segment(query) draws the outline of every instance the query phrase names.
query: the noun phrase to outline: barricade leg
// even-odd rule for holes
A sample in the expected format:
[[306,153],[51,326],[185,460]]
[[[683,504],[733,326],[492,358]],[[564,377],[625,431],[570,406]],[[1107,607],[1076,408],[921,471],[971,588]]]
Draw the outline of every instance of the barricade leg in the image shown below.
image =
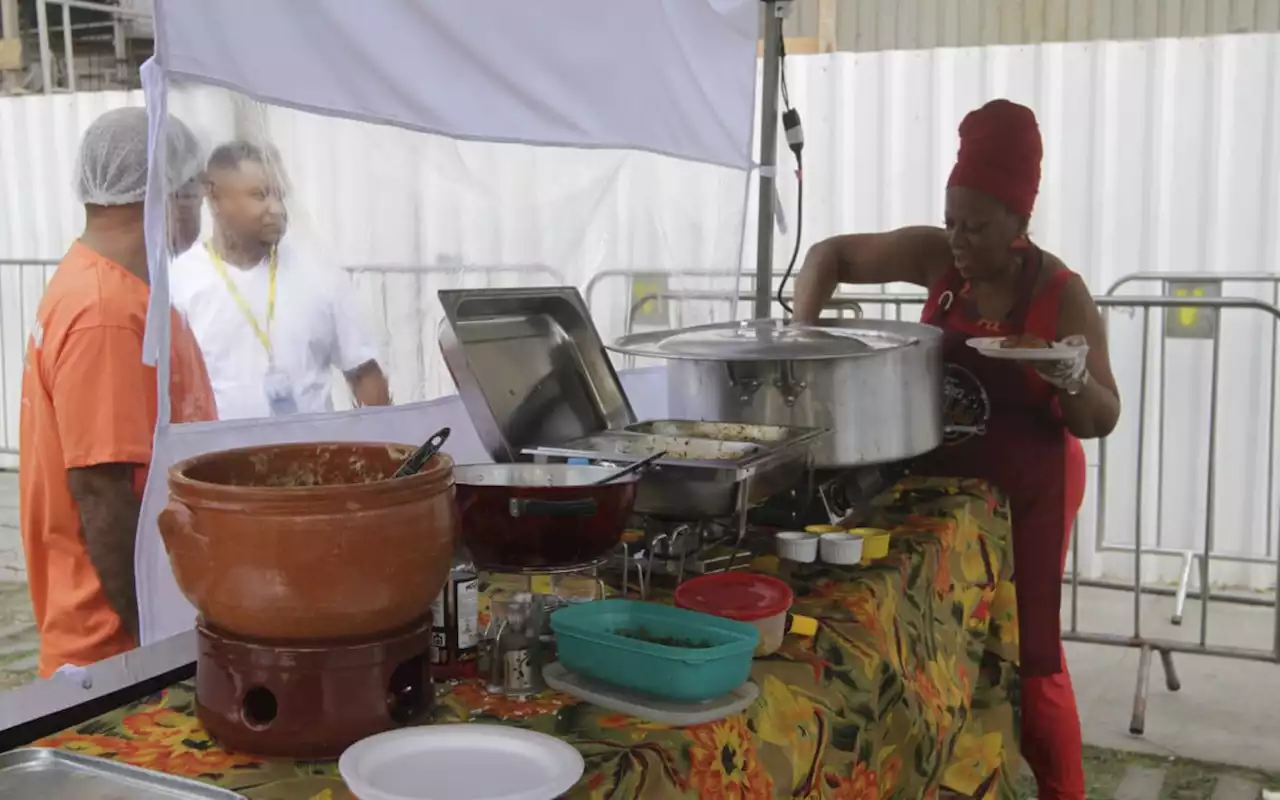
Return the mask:
[[1143,735],[1145,730],[1145,716],[1151,659],[1151,647],[1145,643],[1140,645],[1139,661],[1137,671],[1137,680],[1134,698],[1133,710],[1129,728],[1131,734],[1139,736]]
[[1198,554],[1191,551],[1185,551],[1182,556],[1183,561],[1175,599],[1175,608],[1171,620],[1172,624],[1178,626],[1182,624],[1185,604],[1192,575],[1192,569]]
[[1174,662],[1172,650],[1160,649],[1158,651],[1160,657],[1165,677],[1166,687],[1171,692],[1180,691],[1181,685]]

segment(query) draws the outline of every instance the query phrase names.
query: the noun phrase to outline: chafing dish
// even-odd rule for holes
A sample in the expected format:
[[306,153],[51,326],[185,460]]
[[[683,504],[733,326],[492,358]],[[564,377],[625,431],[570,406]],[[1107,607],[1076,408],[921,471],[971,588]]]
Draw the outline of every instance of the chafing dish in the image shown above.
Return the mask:
[[[564,443],[525,449],[527,454],[540,459],[583,459],[622,466],[658,452],[666,452],[641,480],[635,507],[637,514],[661,518],[686,519],[727,517],[757,505],[800,482],[807,470],[811,446],[827,432],[820,429],[791,428],[771,443],[648,433],[631,430],[604,431]],[[678,429],[682,421],[652,421],[653,429]]]

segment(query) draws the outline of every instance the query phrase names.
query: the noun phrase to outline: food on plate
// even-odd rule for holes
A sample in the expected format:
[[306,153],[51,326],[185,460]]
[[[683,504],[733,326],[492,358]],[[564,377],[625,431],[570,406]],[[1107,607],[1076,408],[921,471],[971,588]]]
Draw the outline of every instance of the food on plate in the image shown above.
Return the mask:
[[672,647],[676,647],[692,649],[703,649],[713,647],[712,643],[705,641],[697,641],[675,637],[663,636],[650,632],[643,627],[632,629],[615,631],[616,635],[645,642]]
[[1006,337],[1001,341],[1000,346],[1003,349],[1052,349],[1052,343],[1030,334],[1019,334]]

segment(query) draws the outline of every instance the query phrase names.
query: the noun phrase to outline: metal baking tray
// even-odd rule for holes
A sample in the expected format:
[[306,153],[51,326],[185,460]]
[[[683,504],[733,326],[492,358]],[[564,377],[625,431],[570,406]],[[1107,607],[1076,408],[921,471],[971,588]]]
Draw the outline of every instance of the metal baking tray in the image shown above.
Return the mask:
[[665,436],[703,438],[731,442],[741,442],[771,445],[777,445],[809,434],[811,429],[791,426],[691,420],[649,420],[627,426],[625,430],[638,433]]
[[184,798],[208,798],[212,800],[243,800],[243,795],[231,791],[188,779],[130,766],[109,760],[46,748],[23,748],[0,753],[0,797],[48,800],[177,800]]
[[[610,431],[573,440],[555,449],[589,452],[610,458],[624,458],[638,460],[660,452],[666,453],[658,463],[682,462],[708,465],[717,468],[734,467],[766,452],[766,447],[751,442],[722,440],[675,435],[648,434],[628,431]],[[544,452],[551,448],[538,448]]]
[[468,415],[489,455],[498,463],[518,461],[526,448],[549,442],[569,441],[612,428],[620,429],[637,421],[579,291],[572,287],[536,287],[438,291],[445,317],[440,327],[440,347]]
[[528,448],[525,453],[541,460],[583,458],[600,463],[622,465],[663,450],[668,452],[639,480],[635,512],[646,516],[682,520],[727,518],[764,502],[775,494],[790,489],[801,480],[809,464],[813,444],[828,432],[824,429],[792,428],[792,434],[775,443],[741,442],[683,436],[666,436],[614,429],[557,445]]

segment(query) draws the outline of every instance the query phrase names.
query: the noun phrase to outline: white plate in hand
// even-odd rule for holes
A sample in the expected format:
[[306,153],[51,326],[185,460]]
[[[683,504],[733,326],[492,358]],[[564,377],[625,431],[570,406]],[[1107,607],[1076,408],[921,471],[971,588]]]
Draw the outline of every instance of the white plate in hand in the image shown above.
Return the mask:
[[1010,348],[1002,347],[1002,343],[1009,337],[978,337],[968,339],[966,343],[984,356],[996,359],[1028,362],[1051,361],[1065,361],[1075,359],[1085,349],[1060,342],[1051,342],[1049,348]]
[[584,774],[584,759],[574,747],[552,736],[513,727],[467,723],[459,723],[406,728],[382,733],[357,742],[342,753],[338,769],[350,792],[362,800],[555,800],[574,786]]

